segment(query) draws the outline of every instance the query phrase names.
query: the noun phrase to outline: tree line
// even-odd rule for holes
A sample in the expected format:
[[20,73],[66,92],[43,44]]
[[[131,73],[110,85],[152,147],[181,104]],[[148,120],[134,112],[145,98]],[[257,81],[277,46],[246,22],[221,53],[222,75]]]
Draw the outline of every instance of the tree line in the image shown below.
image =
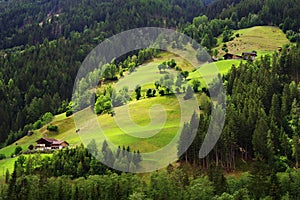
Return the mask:
[[108,168],[93,157],[91,155],[88,150],[81,146],[74,149],[68,149],[54,153],[52,157],[42,157],[38,155],[26,157],[20,156],[16,162],[12,175],[6,170],[5,183],[0,186],[0,199],[60,199],[118,199],[139,200],[154,199],[158,200],[167,199],[187,199],[191,200],[202,199],[207,200],[211,199],[215,200],[242,199],[296,199],[300,198],[299,185],[300,170],[290,169],[285,172],[277,173],[271,172],[266,164],[259,162],[255,162],[252,169],[248,172],[243,173],[239,178],[232,176],[225,178],[221,167],[212,164],[208,170],[204,172],[188,165],[181,165],[176,167],[170,164],[166,169],[150,173],[145,179],[136,174],[118,172]]

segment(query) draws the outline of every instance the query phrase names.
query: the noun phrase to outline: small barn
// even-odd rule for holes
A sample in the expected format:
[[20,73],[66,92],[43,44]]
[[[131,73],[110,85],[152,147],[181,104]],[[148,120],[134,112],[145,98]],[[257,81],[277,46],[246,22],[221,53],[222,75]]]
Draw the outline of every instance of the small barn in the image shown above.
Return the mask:
[[224,60],[235,59],[243,59],[243,57],[241,56],[229,53],[227,53],[223,56]]
[[36,144],[35,149],[40,150],[46,150],[57,149],[61,149],[66,147],[69,146],[69,143],[65,141],[55,140],[57,139],[51,138],[41,138],[35,142],[38,144]]
[[243,59],[247,60],[251,60],[251,61],[255,60],[256,56],[257,58],[257,53],[255,52],[243,52],[242,55]]

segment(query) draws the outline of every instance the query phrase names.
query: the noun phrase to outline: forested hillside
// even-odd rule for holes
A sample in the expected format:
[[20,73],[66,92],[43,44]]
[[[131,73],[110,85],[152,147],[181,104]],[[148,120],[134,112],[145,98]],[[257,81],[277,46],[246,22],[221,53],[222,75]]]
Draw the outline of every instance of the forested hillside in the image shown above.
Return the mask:
[[[113,0],[115,1],[105,0],[100,1],[94,0],[65,0],[19,1],[12,0],[0,2],[0,10],[5,11],[0,13],[0,29],[1,38],[0,49],[4,49],[19,46],[33,45],[38,43],[42,43],[45,38],[49,40],[56,39],[60,37],[64,37],[68,38],[73,31],[83,32],[86,28],[99,29],[108,34],[114,34],[131,28],[147,26],[162,26],[173,27],[191,20],[195,17],[203,13],[205,8],[202,0],[177,0],[167,2],[154,0],[146,1],[141,1],[135,0],[131,1]],[[96,26],[100,22],[100,27]]]
[[0,111],[1,115],[0,124],[1,131],[0,144],[4,142],[8,137],[7,144],[19,138],[33,127],[29,125],[23,130],[26,124],[34,123],[44,113],[49,111],[54,114],[66,111],[66,107],[70,99],[75,77],[80,64],[88,53],[105,38],[122,31],[137,27],[151,26],[174,27],[185,23],[203,12],[204,6],[201,0],[191,1],[174,1],[167,3],[163,1],[131,1],[127,2],[121,1],[41,1],[37,2],[27,1],[23,2],[15,1],[2,2],[0,5],[5,12],[1,12],[0,18],[2,45],[0,43],[1,65],[0,82],[1,88]]
[[[299,81],[300,61],[300,0],[294,0],[170,0],[130,0],[43,0],[39,1],[25,0],[7,0],[0,3],[0,148],[8,146],[16,151],[8,159],[16,159],[13,169],[3,166],[3,181],[0,177],[0,199],[179,199],[300,199],[300,169],[300,85]],[[232,63],[209,84],[203,84],[203,78],[195,75],[197,71],[176,56],[160,50],[144,49],[131,52],[107,64],[104,72],[99,78],[96,69],[88,78],[99,80],[92,106],[85,102],[84,107],[91,106],[91,112],[96,113],[98,121],[102,121],[114,139],[114,143],[120,145],[115,152],[104,141],[100,148],[93,139],[87,146],[75,146],[41,155],[32,149],[20,149],[16,141],[28,133],[39,131],[39,135],[57,136],[71,131],[79,137],[80,130],[71,123],[74,108],[78,108],[80,101],[71,101],[72,91],[77,72],[83,60],[93,48],[107,38],[122,31],[144,26],[154,26],[175,29],[196,40],[189,46],[181,39],[172,43],[171,48],[195,50],[196,58],[201,64],[207,52],[212,56],[211,63]],[[200,104],[188,123],[184,123],[176,149],[178,161],[153,173],[136,175],[115,170],[102,164],[99,160],[103,159],[125,171],[144,167],[137,143],[147,150],[155,150],[168,142],[174,131],[176,121],[180,116],[178,106],[174,100],[176,95],[182,95],[183,100],[190,100],[195,92]],[[165,104],[173,119],[167,122],[160,139],[153,137],[146,141],[130,138],[112,122],[116,110],[126,105],[137,106],[134,117],[146,124],[148,116],[140,117],[152,104]],[[266,27],[275,34],[287,37],[271,47],[262,54],[260,49],[246,49],[257,56],[254,60],[233,54],[235,60],[221,58],[225,53],[243,54],[238,46],[257,39],[261,34],[252,32],[245,42],[245,28],[254,28],[261,31]],[[223,131],[220,138],[210,153],[204,158],[198,156],[209,125],[212,120],[218,122],[212,128],[213,132]],[[144,68],[151,69],[149,76],[158,77],[157,81],[145,86],[138,85],[130,92],[127,86],[116,91],[115,84],[124,80],[143,80],[138,75]],[[210,94],[220,92],[219,80],[223,83],[227,93],[210,99]],[[79,83],[82,90],[87,91],[94,89],[88,86],[89,80],[81,79]],[[186,150],[186,141],[195,135],[192,145]],[[61,114],[62,120],[52,121],[55,114]],[[226,104],[215,105],[221,99],[226,99]],[[60,133],[61,123],[69,121]],[[178,72],[180,76],[173,76],[171,71]],[[0,159],[5,159],[8,155],[0,154]],[[266,44],[272,39],[263,38]],[[225,120],[224,128],[221,120]]]

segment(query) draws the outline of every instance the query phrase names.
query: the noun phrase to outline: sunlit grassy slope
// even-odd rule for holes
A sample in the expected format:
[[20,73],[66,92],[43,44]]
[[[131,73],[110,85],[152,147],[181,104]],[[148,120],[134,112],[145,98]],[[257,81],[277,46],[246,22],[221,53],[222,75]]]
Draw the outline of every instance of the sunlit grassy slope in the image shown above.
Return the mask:
[[[214,51],[216,49],[219,51],[218,58],[222,58],[225,53],[222,49],[223,44],[227,44],[228,52],[230,53],[240,55],[244,52],[252,51],[256,51],[258,55],[256,59],[261,59],[259,57],[267,54],[271,54],[279,49],[277,47],[281,47],[289,42],[285,35],[278,27],[268,26],[256,26],[249,28],[233,31],[235,37],[238,33],[240,37],[236,37],[231,41],[224,43],[222,41],[222,34],[218,38],[218,46],[212,50]],[[201,80],[202,85],[204,85],[212,81],[215,76],[219,73],[222,75],[226,74],[231,69],[232,65],[238,66],[242,60],[220,60],[220,61],[212,63],[202,65],[201,68],[196,71],[189,74],[189,79],[193,79],[197,78]],[[203,80],[203,74],[207,75],[206,81]],[[214,66],[216,66],[218,70],[215,70]]]
[[[278,47],[281,47],[289,42],[284,33],[278,27],[270,26],[256,26],[250,28],[242,29],[234,31],[234,36],[239,33],[239,37],[235,37],[234,40],[230,41],[226,43],[229,53],[237,54],[239,55],[243,52],[253,51],[254,50],[258,52],[258,57],[265,54],[272,53],[278,49]],[[226,53],[222,49],[223,44],[222,41],[222,35],[220,35],[218,39],[219,46],[215,49],[219,49],[219,56],[222,56]]]

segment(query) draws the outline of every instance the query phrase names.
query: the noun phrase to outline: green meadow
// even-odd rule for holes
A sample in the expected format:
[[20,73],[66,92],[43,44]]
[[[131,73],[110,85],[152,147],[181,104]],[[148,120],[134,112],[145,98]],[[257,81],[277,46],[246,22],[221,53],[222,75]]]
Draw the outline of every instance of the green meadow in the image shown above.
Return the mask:
[[[239,56],[243,52],[253,51],[257,51],[259,57],[263,55],[272,53],[278,49],[278,47],[281,47],[289,42],[282,30],[277,27],[271,26],[254,26],[254,27],[233,31],[234,35],[234,39],[226,43],[229,53],[238,54]],[[218,47],[214,48],[220,52],[218,56],[222,56],[226,53],[222,49],[223,44],[222,39],[222,34],[218,38]],[[239,33],[239,37],[235,36]]]

